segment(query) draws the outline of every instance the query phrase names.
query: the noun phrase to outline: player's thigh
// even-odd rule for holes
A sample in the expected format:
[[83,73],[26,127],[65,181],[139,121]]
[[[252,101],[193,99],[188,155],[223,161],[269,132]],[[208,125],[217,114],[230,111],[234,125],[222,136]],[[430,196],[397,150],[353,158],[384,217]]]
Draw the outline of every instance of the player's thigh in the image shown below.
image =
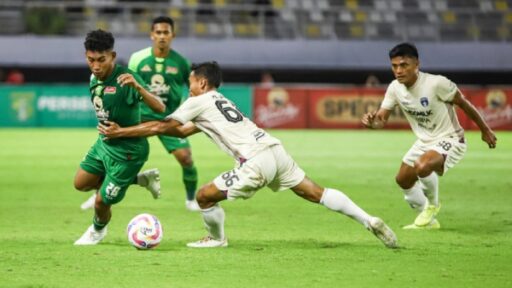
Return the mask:
[[104,177],[105,173],[105,169],[103,161],[99,156],[94,145],[88,152],[84,158],[81,162],[74,179],[74,185],[77,190],[83,191],[87,191],[99,188]]
[[433,172],[435,172],[440,175],[442,175],[444,171],[444,167],[445,155],[441,154],[437,151],[433,150],[428,150],[420,157],[415,161],[415,170],[418,177],[425,177],[429,175]]
[[227,199],[232,200],[240,198],[245,199],[251,198],[257,191],[265,186],[273,180],[276,174],[276,163],[270,150],[267,149],[259,153],[247,161],[231,170],[223,172],[213,180],[214,185],[221,191],[225,192]]
[[118,203],[123,199],[129,186],[135,182],[138,173],[144,164],[142,161],[136,162],[126,161],[128,162],[119,162],[111,159],[104,161],[107,163],[106,168],[106,175],[99,192],[101,195],[104,203],[110,205]]
[[305,179],[305,173],[300,167],[286,151],[282,145],[277,145],[270,147],[275,162],[277,167],[276,174],[272,182],[267,185],[274,191],[280,191],[284,190],[289,189],[296,186],[300,183]]
[[[464,157],[467,147],[463,139],[447,137],[439,140],[428,146],[429,153],[425,157],[425,163],[430,163],[426,161],[430,161],[435,166],[434,172],[435,171],[440,175],[442,175],[452,168]],[[441,154],[441,157],[437,156]]]

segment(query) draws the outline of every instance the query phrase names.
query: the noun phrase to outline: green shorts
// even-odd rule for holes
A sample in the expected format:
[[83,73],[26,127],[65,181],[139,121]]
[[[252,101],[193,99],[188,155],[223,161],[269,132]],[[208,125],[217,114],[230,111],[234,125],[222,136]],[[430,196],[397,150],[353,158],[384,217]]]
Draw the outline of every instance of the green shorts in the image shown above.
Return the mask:
[[119,161],[112,159],[109,155],[104,152],[102,148],[95,144],[91,148],[84,159],[80,164],[80,167],[87,172],[105,177],[99,191],[104,203],[110,205],[120,202],[124,197],[129,186],[135,182],[137,175],[144,164],[145,161]]
[[165,149],[169,152],[171,152],[178,149],[190,148],[190,145],[187,139],[169,136],[161,135],[157,135]]

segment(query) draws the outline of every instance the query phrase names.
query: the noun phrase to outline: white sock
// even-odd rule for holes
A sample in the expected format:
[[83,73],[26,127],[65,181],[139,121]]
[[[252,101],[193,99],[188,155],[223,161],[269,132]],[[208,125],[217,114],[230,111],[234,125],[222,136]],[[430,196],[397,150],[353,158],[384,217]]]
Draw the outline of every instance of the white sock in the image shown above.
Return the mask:
[[423,211],[428,202],[428,201],[423,192],[420,183],[416,182],[411,188],[407,189],[402,189],[404,196],[405,201],[407,201],[411,207],[412,208],[418,211]]
[[348,216],[354,219],[367,227],[371,216],[362,209],[357,205],[347,196],[342,192],[335,189],[326,188],[323,193],[321,198],[320,203],[329,209],[343,214]]
[[216,240],[221,240],[225,239],[224,232],[224,225],[225,215],[224,211],[218,203],[214,206],[206,209],[201,209],[205,226],[211,237]]
[[423,191],[426,197],[428,198],[430,205],[433,205],[438,206],[438,177],[436,173],[432,172],[431,174],[426,177],[423,178],[419,177],[419,181],[423,184],[424,187]]

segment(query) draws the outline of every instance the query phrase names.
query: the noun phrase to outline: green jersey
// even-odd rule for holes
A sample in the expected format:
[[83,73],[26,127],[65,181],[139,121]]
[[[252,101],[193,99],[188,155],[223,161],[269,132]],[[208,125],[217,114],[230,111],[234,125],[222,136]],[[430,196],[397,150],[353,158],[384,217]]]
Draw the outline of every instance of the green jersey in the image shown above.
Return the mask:
[[[140,107],[141,95],[132,87],[126,85],[122,87],[117,83],[117,79],[121,74],[130,73],[144,88],[146,86],[140,77],[125,67],[116,65],[111,75],[104,81],[99,80],[93,75],[91,76],[90,85],[91,98],[96,114],[98,121],[102,122],[107,120],[115,122],[122,127],[132,126],[140,123]],[[125,161],[129,160],[142,161],[146,161],[149,151],[149,146],[145,137],[138,137],[136,138],[120,138],[97,142],[105,153],[114,159],[120,161]],[[101,141],[105,136],[99,135]]]
[[141,104],[142,121],[157,120],[162,120],[167,116],[175,111],[182,102],[182,89],[184,85],[189,85],[188,78],[191,70],[189,61],[174,50],[170,50],[166,58],[160,58],[154,56],[152,47],[148,47],[132,54],[128,67],[139,75],[149,87],[150,92],[160,97],[166,106],[166,110],[162,113],[157,113],[153,111],[144,103]]

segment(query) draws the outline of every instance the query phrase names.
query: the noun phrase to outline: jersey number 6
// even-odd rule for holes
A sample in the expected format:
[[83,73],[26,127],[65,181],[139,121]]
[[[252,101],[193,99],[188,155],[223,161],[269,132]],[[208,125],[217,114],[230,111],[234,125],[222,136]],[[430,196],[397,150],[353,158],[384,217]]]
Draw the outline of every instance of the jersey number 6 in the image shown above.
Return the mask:
[[231,103],[225,100],[217,100],[215,103],[216,106],[223,115],[229,122],[233,122],[234,123],[239,122],[243,120],[243,116],[237,109],[233,107]]

